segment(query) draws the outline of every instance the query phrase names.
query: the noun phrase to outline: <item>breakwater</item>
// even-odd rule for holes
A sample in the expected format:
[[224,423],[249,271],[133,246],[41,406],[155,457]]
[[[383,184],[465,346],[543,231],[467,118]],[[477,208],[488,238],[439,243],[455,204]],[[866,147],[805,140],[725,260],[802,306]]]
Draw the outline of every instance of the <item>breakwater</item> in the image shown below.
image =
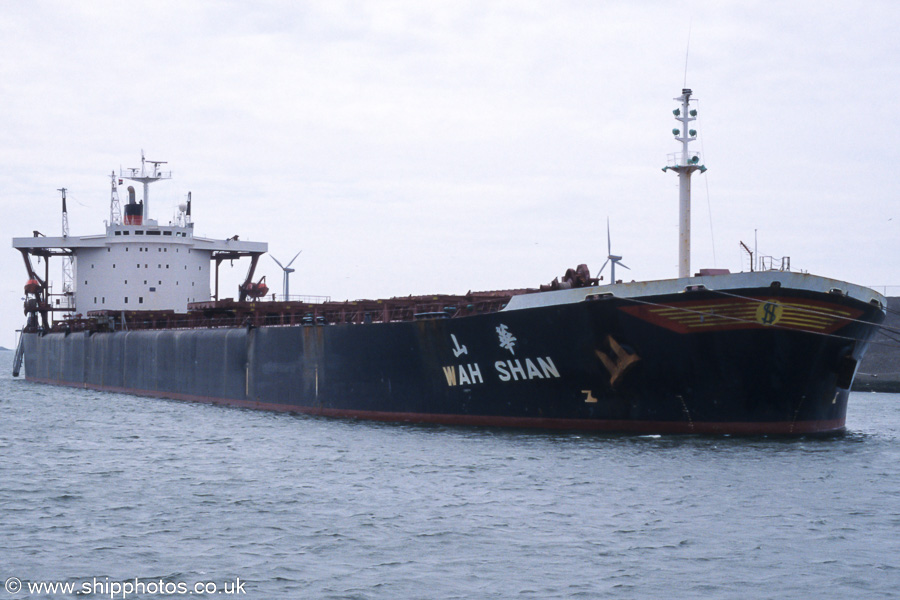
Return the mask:
[[857,391],[900,392],[900,336],[891,332],[900,330],[900,297],[888,297],[888,311],[881,331],[874,336],[866,354],[859,366],[852,390]]

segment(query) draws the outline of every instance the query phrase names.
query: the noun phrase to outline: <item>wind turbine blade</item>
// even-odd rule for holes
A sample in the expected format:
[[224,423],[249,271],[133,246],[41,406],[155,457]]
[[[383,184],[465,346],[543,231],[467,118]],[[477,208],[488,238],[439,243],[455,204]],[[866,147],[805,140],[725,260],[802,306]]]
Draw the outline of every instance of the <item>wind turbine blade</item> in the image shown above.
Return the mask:
[[610,261],[608,258],[603,264],[599,270],[598,272],[598,276],[601,274],[606,266]]
[[607,218],[607,224],[608,250],[608,254],[611,254],[611,242],[610,229],[609,218]]
[[630,268],[623,264],[624,263],[619,262],[618,264],[619,266],[629,270],[631,270]]
[[270,258],[271,258],[278,264],[280,268],[284,269],[285,268],[280,261],[273,256],[274,255],[269,254]]
[[287,265],[287,267],[291,267],[290,266],[299,255],[302,251],[302,250],[295,255]]

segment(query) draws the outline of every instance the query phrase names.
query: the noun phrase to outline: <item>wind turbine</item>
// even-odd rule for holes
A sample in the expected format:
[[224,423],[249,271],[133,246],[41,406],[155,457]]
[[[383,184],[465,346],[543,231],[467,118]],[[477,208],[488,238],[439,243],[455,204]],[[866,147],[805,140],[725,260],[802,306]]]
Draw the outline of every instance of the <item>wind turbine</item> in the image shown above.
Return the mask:
[[283,301],[289,301],[289,274],[295,272],[295,269],[289,267],[303,250],[301,250],[293,257],[286,267],[272,255],[268,255],[280,266],[283,271]]
[[610,275],[611,279],[610,284],[616,284],[615,272],[616,266],[618,264],[622,267],[630,270],[630,268],[625,265],[621,261],[623,257],[619,255],[613,255],[611,252],[611,239],[610,234],[609,219],[607,219],[608,249],[608,256],[606,260],[598,273],[598,277],[609,262],[611,268]]

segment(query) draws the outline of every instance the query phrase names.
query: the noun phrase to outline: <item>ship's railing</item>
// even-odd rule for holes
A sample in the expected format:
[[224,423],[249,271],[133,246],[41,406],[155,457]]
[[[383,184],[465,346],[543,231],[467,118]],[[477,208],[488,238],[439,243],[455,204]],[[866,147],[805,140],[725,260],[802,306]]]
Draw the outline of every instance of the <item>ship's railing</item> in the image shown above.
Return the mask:
[[791,271],[790,257],[782,257],[778,258],[771,256],[759,256],[758,267],[758,271]]
[[49,293],[47,298],[56,311],[74,311],[75,309],[73,292],[69,291],[60,294]]
[[876,285],[868,285],[868,287],[883,294],[883,295],[893,297],[900,296],[900,284],[880,284]]
[[669,153],[667,157],[668,159],[667,163],[669,167],[672,167],[688,165],[702,165],[702,160],[701,153],[697,151],[689,151],[687,154],[687,160],[684,160],[685,156],[684,152]]
[[181,329],[229,327],[297,326],[321,326],[341,324],[366,324],[441,319],[497,312],[509,303],[509,294],[475,293],[463,296],[445,296],[405,297],[380,300],[362,300],[342,302],[305,303],[283,302],[244,302],[225,301],[193,304],[189,313],[175,313],[171,311],[93,311],[84,318],[80,315],[54,324],[55,331],[108,331],[148,329]]
[[331,296],[305,295],[293,295],[285,296],[281,294],[272,294],[266,298],[271,298],[271,301],[276,302],[297,302],[305,304],[322,304],[331,302]]
[[138,168],[120,168],[119,178],[131,179],[137,177],[153,177],[163,179],[171,179],[172,175],[172,170],[167,171],[142,168]]

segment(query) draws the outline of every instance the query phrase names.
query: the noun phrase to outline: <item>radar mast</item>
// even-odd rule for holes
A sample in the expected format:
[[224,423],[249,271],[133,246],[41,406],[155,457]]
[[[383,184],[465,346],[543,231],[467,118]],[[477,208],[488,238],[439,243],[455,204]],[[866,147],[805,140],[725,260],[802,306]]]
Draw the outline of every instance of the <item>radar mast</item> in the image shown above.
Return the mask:
[[[153,161],[145,159],[144,151],[142,149],[141,154],[141,168],[120,169],[120,177],[142,183],[143,185],[143,208],[142,219],[144,223],[147,223],[149,216],[149,184],[164,179],[171,179],[171,171],[160,171],[160,165],[167,164],[167,161]],[[153,165],[148,169],[147,164]]]

